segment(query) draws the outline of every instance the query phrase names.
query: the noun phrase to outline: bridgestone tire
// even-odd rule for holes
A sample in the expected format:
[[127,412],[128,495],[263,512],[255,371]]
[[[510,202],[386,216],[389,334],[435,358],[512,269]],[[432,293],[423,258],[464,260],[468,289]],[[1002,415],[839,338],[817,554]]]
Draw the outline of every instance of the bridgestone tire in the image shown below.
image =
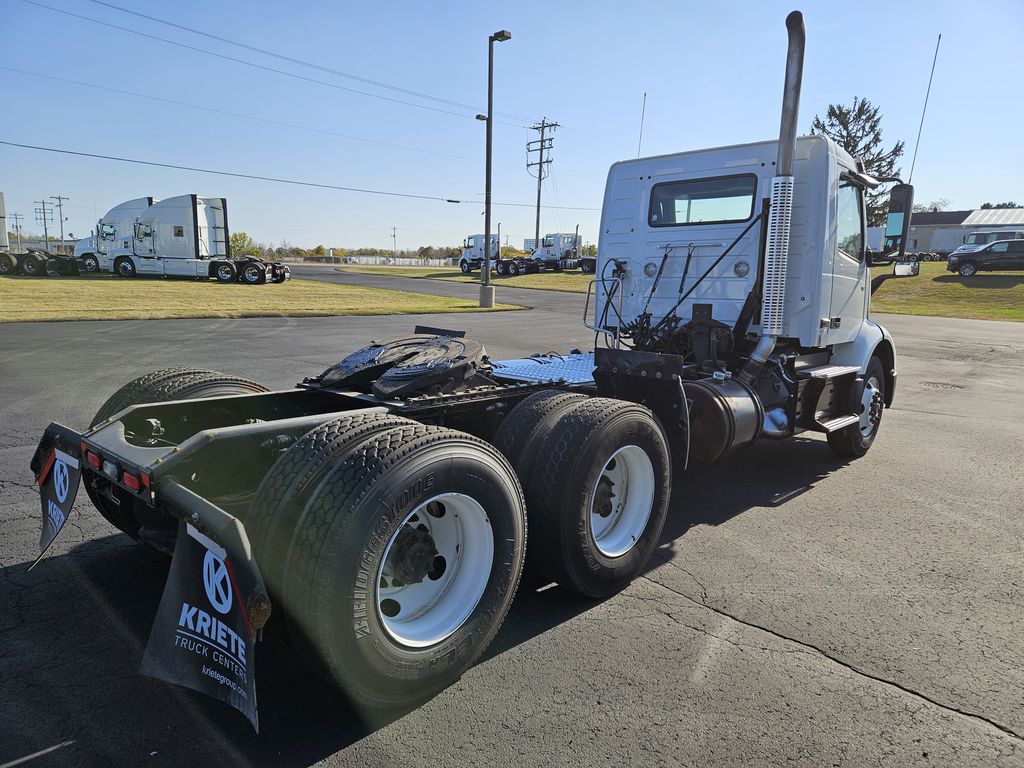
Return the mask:
[[500,425],[491,441],[510,462],[522,484],[526,488],[538,455],[539,443],[545,439],[563,413],[574,405],[588,398],[586,394],[551,390],[546,390],[529,396],[516,405]]
[[[861,424],[857,423],[838,431],[826,434],[829,447],[838,455],[848,458],[858,458],[864,456],[872,445],[879,431],[882,411],[881,404],[878,404],[878,418],[869,434],[865,435],[862,431]],[[864,377],[865,383],[873,379],[877,384],[878,397],[883,401],[885,396],[885,378],[883,365],[878,357],[871,357]]]
[[[205,397],[266,392],[267,388],[250,380],[212,371],[182,367],[158,370],[135,379],[117,390],[100,408],[90,423],[91,428],[98,425],[117,413],[132,405]],[[92,471],[85,467],[83,481],[88,495],[102,516],[118,529],[134,538],[138,539],[138,525],[134,511],[134,498],[114,487],[113,491],[121,501],[119,505],[95,491],[88,475]]]
[[[531,563],[543,568],[559,585],[597,599],[617,593],[642,572],[656,547],[666,519],[671,489],[671,463],[667,440],[658,421],[648,409],[636,404],[607,398],[589,398],[564,411],[538,449],[537,465],[527,483],[527,505],[533,536]],[[595,539],[590,515],[602,476],[610,467],[608,463],[621,448],[645,457],[652,477],[642,483],[639,477],[624,486],[612,488],[618,493],[641,493],[644,486],[651,494],[649,515],[635,519],[639,526],[625,551],[611,556],[602,551]]]
[[217,281],[223,283],[231,283],[235,281],[237,277],[237,273],[235,268],[232,264],[225,262],[215,266],[214,275]]
[[22,258],[22,272],[28,276],[38,276],[46,274],[45,266],[36,256],[29,254]]
[[283,574],[284,564],[297,522],[310,498],[316,491],[320,482],[330,475],[353,446],[373,435],[400,426],[414,424],[410,420],[378,412],[347,415],[314,428],[294,443],[279,457],[258,486],[251,506],[244,516],[246,530],[266,583],[276,595],[283,595]]
[[[415,705],[451,684],[469,667],[493,639],[513,599],[521,571],[526,537],[526,522],[522,491],[510,465],[492,446],[472,436],[438,427],[412,424],[374,435],[350,449],[312,494],[296,530],[286,565],[285,596],[290,614],[307,635],[314,658],[353,701],[372,708],[394,708]],[[482,591],[467,615],[435,642],[419,645],[403,642],[391,632],[378,599],[385,555],[406,520],[430,501],[446,493],[470,499],[487,511],[484,539],[493,550],[484,567],[485,576],[471,582]],[[464,546],[459,559],[469,563],[481,547]],[[443,597],[426,609],[429,615],[441,609]]]

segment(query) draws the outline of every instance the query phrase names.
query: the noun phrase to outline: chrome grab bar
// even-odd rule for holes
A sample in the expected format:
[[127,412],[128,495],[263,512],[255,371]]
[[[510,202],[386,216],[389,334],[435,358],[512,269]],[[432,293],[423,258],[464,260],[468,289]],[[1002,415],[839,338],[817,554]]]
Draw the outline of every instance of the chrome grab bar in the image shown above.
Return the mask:
[[[623,281],[621,277],[610,278],[599,277],[590,280],[587,291],[583,316],[583,325],[587,328],[611,337],[616,349],[620,347],[619,332],[620,328],[623,323],[622,312]],[[613,331],[588,322],[591,297],[595,287],[599,282],[605,290],[606,303],[602,314],[606,316],[609,306],[615,314],[616,323]],[[618,305],[608,303],[617,297]],[[608,284],[612,286],[609,291]]]

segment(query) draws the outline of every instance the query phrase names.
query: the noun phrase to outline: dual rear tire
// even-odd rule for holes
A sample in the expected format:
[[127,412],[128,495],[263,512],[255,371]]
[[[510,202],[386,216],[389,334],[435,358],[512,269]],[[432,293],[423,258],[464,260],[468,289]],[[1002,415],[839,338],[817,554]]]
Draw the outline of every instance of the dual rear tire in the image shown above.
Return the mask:
[[607,597],[619,591],[641,573],[656,547],[667,516],[671,478],[671,465],[668,443],[660,424],[647,408],[625,401],[558,392],[541,392],[526,399],[511,412],[494,436],[494,444],[510,459],[525,488],[533,544],[528,549],[528,579],[532,585],[556,581],[562,586],[593,598]]

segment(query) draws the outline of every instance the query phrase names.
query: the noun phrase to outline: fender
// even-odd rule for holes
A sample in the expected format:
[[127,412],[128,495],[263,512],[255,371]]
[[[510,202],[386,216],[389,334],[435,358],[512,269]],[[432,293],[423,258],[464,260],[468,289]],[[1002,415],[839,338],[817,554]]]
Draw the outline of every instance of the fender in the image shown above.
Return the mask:
[[895,347],[892,337],[886,328],[870,319],[865,318],[862,323],[859,333],[852,341],[834,346],[830,360],[831,364],[857,366],[864,374],[872,356],[878,356],[882,362],[885,375],[885,407],[891,407],[894,397],[897,377]]

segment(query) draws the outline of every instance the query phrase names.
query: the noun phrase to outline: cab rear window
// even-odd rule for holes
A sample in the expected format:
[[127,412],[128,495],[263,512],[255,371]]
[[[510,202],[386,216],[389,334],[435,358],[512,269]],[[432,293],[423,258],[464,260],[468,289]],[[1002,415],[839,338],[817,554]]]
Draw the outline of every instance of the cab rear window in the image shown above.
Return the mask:
[[757,186],[757,176],[753,174],[659,183],[652,187],[648,222],[651,227],[699,225],[744,222],[752,217]]

